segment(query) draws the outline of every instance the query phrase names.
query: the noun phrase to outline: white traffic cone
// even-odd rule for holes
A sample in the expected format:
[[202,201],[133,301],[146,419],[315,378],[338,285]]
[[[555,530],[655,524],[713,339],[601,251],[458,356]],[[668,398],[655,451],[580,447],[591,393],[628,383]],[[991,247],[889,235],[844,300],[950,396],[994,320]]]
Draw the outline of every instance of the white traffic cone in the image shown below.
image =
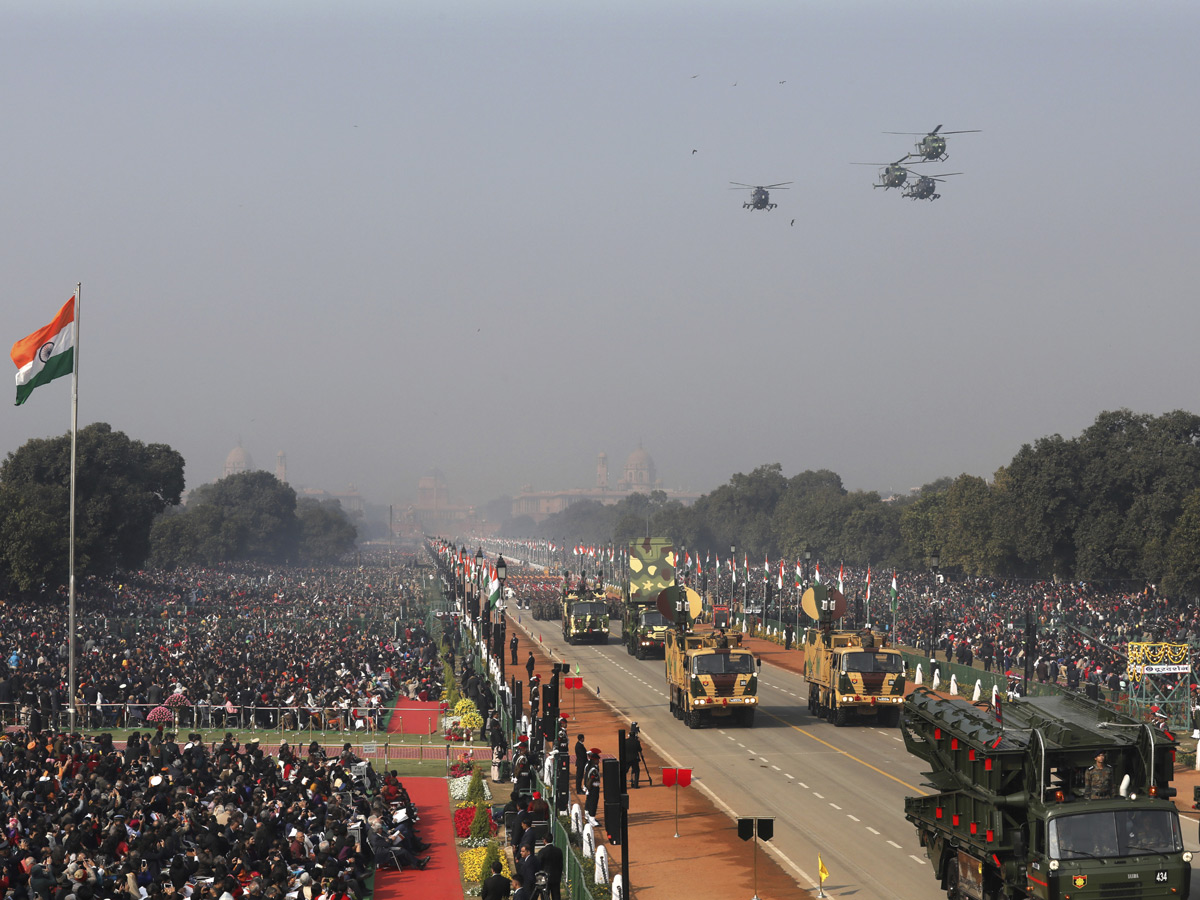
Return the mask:
[[980,701],[982,696],[982,689],[981,680],[977,679],[972,697],[972,703],[976,703]]

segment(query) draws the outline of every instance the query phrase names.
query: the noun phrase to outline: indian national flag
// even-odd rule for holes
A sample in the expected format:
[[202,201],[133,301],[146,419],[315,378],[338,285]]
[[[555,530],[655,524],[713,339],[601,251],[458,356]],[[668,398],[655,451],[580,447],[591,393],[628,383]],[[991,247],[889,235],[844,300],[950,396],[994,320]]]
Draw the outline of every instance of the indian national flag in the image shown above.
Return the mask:
[[838,589],[840,593],[845,593],[844,588],[844,565],[840,564],[839,568],[838,583]]
[[866,578],[866,601],[869,605],[871,594],[871,571],[869,566],[868,566]]
[[495,609],[499,603],[500,597],[500,581],[496,569],[492,567],[489,573],[489,595],[488,597],[489,609]]
[[819,563],[814,565],[814,583],[821,583],[821,578],[820,574]]
[[783,560],[781,559],[779,564],[779,568],[777,582],[777,586],[780,591],[783,591],[784,581],[784,576],[785,566]]
[[890,592],[891,604],[893,611],[896,609],[898,601],[898,589],[896,573],[894,569]]
[[12,348],[11,357],[18,369],[16,377],[16,405],[21,405],[35,388],[61,376],[70,375],[74,369],[75,343],[75,299],[74,295],[59,311],[51,323],[17,342]]
[[795,567],[795,586],[798,591],[801,588],[803,583],[803,573],[801,565],[798,560]]

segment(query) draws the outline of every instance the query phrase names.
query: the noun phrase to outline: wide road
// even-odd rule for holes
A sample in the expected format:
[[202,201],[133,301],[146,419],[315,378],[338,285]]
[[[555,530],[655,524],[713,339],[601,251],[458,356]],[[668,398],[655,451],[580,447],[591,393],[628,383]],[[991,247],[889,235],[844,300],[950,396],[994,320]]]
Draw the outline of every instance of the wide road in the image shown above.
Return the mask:
[[[643,738],[671,763],[693,769],[694,781],[724,808],[739,816],[775,817],[775,837],[769,846],[803,883],[815,887],[818,851],[831,875],[825,891],[858,898],[934,898],[942,896],[912,826],[903,818],[904,797],[929,791],[922,786],[922,762],[906,752],[899,730],[865,725],[837,728],[806,713],[806,681],[797,674],[765,664],[761,671],[757,720],[752,729],[723,725],[691,730],[669,713],[662,659],[636,660],[614,636],[607,645],[567,646],[557,622],[533,620],[523,611],[521,626],[558,658],[579,665],[585,683],[641,727]],[[1198,850],[1195,827],[1184,822],[1185,845]],[[563,694],[564,710],[570,701],[568,692]]]

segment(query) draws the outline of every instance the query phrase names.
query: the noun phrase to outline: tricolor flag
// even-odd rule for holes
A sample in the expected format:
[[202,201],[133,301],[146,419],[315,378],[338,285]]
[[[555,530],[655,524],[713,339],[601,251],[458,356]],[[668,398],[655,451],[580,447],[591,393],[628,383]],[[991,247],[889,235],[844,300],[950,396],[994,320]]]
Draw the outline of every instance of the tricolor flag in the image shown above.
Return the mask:
[[896,611],[898,604],[898,590],[896,573],[894,569],[893,578],[891,583],[890,594],[892,611]]
[[866,601],[869,605],[871,593],[871,573],[869,565],[868,567],[866,578]]
[[795,586],[798,592],[803,587],[803,573],[801,565],[798,560],[795,567]]
[[784,563],[781,558],[779,565],[779,568],[777,582],[777,586],[780,591],[782,591],[784,584]]
[[489,594],[488,599],[489,609],[495,609],[499,603],[500,595],[500,581],[496,569],[492,567],[489,574]]
[[61,308],[51,323],[17,342],[12,346],[11,357],[17,368],[15,405],[22,405],[34,389],[59,377],[71,374],[74,370],[76,336],[75,331],[75,307],[76,297],[72,296]]
[[814,565],[814,583],[820,583],[821,580],[819,567],[819,563]]
[[840,564],[839,566],[838,587],[839,592],[844,594],[844,565]]
[[749,575],[748,554],[744,552],[744,557],[743,564],[745,575],[745,580],[748,585],[749,579]]

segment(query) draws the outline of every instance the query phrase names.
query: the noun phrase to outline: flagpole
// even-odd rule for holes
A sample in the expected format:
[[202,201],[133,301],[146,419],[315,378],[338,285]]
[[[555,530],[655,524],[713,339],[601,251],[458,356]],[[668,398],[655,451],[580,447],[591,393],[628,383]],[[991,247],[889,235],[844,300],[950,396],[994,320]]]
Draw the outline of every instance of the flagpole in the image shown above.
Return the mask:
[[74,332],[74,341],[71,401],[71,457],[69,529],[69,596],[68,619],[69,638],[68,715],[69,730],[74,732],[76,711],[75,705],[76,687],[76,608],[75,557],[76,487],[78,400],[78,380],[80,348],[81,282],[76,285],[73,328]]

